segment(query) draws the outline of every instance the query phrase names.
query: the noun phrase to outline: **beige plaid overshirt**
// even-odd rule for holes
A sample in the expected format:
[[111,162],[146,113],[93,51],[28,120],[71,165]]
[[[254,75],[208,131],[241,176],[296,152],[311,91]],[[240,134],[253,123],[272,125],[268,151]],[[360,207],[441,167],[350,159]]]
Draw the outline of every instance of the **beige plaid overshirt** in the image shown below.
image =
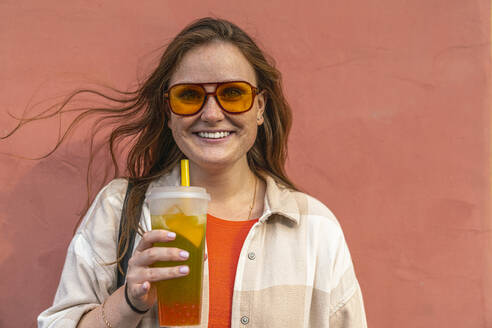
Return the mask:
[[[276,184],[272,178],[265,177],[267,185],[263,214],[249,232],[242,247],[236,271],[232,306],[231,327],[300,328],[304,327],[359,328],[367,327],[361,291],[356,277],[348,248],[338,221],[328,208],[320,202],[306,194],[285,189]],[[53,305],[38,316],[39,327],[75,327],[83,314],[101,304],[116,288],[116,265],[103,265],[115,260],[120,217],[128,181],[117,178],[100,191],[82,222],[68,249],[65,263]],[[208,261],[204,265],[202,323],[200,327],[208,327]],[[154,182],[150,186],[178,185],[180,172],[176,170]],[[158,327],[157,310],[155,306],[143,318],[138,327]],[[144,204],[142,213],[141,224],[145,230],[150,230],[150,216],[148,206]],[[136,235],[135,246],[140,240],[140,236]]]

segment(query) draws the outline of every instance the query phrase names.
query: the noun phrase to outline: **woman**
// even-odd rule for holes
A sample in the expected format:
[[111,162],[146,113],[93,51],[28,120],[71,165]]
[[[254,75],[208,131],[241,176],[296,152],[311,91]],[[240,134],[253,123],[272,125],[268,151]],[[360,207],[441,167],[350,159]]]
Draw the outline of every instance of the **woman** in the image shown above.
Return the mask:
[[[188,26],[169,44],[157,68],[136,94],[112,115],[128,121],[112,132],[111,142],[125,136],[136,136],[136,141],[130,152],[127,168],[134,186],[128,194],[127,222],[118,245],[118,230],[128,179],[115,179],[99,193],[88,211],[70,245],[58,290],[52,307],[40,314],[38,320],[40,327],[157,327],[155,281],[174,279],[189,274],[186,250],[151,246],[156,242],[168,242],[175,237],[172,231],[157,230],[151,231],[148,207],[143,203],[145,191],[154,186],[178,184],[177,162],[184,157],[190,160],[191,185],[204,187],[211,196],[207,228],[208,259],[205,263],[202,327],[366,327],[362,298],[342,231],[335,217],[322,203],[298,191],[285,174],[286,145],[291,119],[290,109],[282,95],[279,72],[269,64],[256,44],[238,27],[224,20],[204,18]],[[128,266],[125,286],[116,289],[117,262],[127,250],[132,229],[140,228]],[[155,261],[183,261],[183,265],[171,268],[150,268]],[[228,104],[228,91],[234,96],[240,94],[242,103]],[[185,104],[188,100],[199,104],[191,108]]]

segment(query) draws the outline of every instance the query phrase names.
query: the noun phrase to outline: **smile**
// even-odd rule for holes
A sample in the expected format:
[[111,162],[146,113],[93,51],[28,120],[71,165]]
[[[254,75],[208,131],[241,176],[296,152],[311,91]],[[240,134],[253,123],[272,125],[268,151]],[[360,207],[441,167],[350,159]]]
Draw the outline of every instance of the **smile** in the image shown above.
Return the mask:
[[224,138],[230,135],[232,133],[228,131],[222,131],[220,132],[199,132],[197,133],[199,137],[209,139],[219,139]]

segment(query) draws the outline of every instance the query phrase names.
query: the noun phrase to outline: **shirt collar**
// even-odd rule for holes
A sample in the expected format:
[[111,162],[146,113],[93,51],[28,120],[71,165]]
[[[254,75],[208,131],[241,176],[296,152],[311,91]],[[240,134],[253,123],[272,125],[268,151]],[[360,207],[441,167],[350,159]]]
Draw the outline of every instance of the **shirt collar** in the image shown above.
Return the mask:
[[280,185],[269,175],[263,174],[263,177],[266,182],[266,190],[264,204],[264,212],[260,220],[262,222],[266,221],[267,219],[276,214],[298,224],[300,219],[300,213],[297,201],[292,190]]

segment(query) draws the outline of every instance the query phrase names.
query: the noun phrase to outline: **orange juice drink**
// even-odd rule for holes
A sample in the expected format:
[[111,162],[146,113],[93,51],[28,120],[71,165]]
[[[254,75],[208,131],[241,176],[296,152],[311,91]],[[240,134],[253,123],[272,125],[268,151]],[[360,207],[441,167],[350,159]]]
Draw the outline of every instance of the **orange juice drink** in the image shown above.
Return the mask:
[[151,216],[152,229],[162,229],[175,232],[176,236],[174,241],[154,244],[154,246],[167,247],[174,247],[188,251],[190,255],[187,261],[156,262],[153,267],[172,267],[182,265],[188,265],[190,269],[189,275],[183,277],[160,281],[156,283],[158,298],[159,322],[161,326],[180,326],[199,325],[201,320],[203,261],[205,244],[206,220],[206,213],[209,197],[203,188],[191,187],[164,187],[152,189],[148,197]]

